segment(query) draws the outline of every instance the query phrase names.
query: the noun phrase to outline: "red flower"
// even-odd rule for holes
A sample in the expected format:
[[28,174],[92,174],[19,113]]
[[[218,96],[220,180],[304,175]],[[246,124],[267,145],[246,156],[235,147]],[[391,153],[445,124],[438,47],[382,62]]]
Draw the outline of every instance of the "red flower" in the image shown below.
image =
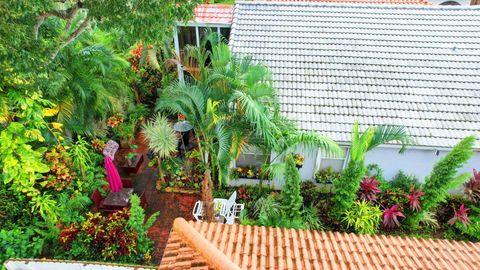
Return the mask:
[[360,194],[361,192],[360,198],[364,200],[373,201],[377,200],[376,194],[380,192],[379,188],[378,190],[379,182],[374,178],[365,178],[360,184]]
[[454,217],[449,220],[448,223],[450,225],[454,225],[457,221],[461,221],[464,226],[467,227],[470,223],[471,222],[469,218],[468,217],[468,211],[470,210],[469,208],[465,208],[464,204],[462,204],[457,212],[457,210],[454,210]]
[[383,218],[383,224],[384,228],[388,228],[392,229],[400,226],[400,222],[398,220],[399,216],[405,218],[404,214],[399,210],[397,209],[400,205],[395,205],[390,208],[385,210],[382,216]]
[[426,193],[420,191],[416,191],[412,189],[411,192],[411,194],[407,194],[406,196],[409,200],[410,204],[409,205],[412,210],[416,212],[418,212],[421,210],[420,201],[420,197]]
[[186,119],[184,115],[182,114],[178,114],[178,120],[181,121],[185,121]]

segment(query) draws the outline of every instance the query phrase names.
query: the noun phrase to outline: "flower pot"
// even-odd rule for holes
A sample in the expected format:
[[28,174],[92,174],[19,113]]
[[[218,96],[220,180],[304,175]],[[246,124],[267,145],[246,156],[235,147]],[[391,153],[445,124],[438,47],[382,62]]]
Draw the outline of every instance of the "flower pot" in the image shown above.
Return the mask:
[[137,174],[144,160],[143,155],[139,154],[135,154],[137,155],[131,160],[124,160],[121,166],[121,168],[125,173],[130,174]]

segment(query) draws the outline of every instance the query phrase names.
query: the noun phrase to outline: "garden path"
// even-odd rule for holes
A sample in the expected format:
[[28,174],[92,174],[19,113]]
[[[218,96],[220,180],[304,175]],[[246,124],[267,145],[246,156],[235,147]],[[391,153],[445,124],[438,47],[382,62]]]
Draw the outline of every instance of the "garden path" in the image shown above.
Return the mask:
[[152,263],[159,264],[161,260],[175,218],[182,217],[188,220],[193,220],[192,211],[193,207],[196,201],[200,199],[200,194],[185,194],[161,192],[157,192],[155,187],[157,176],[155,168],[147,167],[148,159],[145,154],[148,150],[141,138],[137,138],[138,147],[137,152],[145,155],[145,163],[137,176],[130,176],[133,181],[135,190],[138,191],[146,190],[147,205],[146,214],[149,216],[158,210],[160,214],[157,220],[148,232],[149,237],[154,241],[154,252],[152,255]]

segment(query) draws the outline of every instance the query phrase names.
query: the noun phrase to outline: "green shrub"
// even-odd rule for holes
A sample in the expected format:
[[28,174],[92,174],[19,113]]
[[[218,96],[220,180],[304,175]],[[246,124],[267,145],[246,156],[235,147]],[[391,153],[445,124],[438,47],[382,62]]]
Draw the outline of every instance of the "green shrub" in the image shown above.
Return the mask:
[[323,230],[324,228],[323,224],[320,221],[318,215],[318,210],[317,208],[313,206],[308,206],[310,207],[305,207],[302,214],[302,220],[305,227],[305,229],[314,230]]
[[355,201],[352,207],[348,211],[344,212],[344,216],[342,220],[348,228],[353,228],[355,232],[363,234],[374,234],[377,230],[378,225],[380,222],[382,216],[382,212],[378,206],[373,206],[368,202],[363,200],[361,201]]
[[128,228],[133,231],[137,232],[138,236],[136,249],[139,254],[145,254],[149,253],[152,249],[153,245],[153,241],[148,238],[147,235],[148,230],[154,223],[159,216],[159,212],[153,213],[146,221],[145,215],[145,211],[140,205],[140,198],[136,195],[132,195],[130,199],[131,206],[130,209],[130,217],[127,223]]
[[281,208],[279,204],[272,195],[271,195],[264,197],[260,198],[255,202],[254,207],[254,216],[257,217],[264,215],[269,217],[274,216],[279,216],[281,212]]
[[43,245],[43,240],[35,236],[33,229],[22,230],[17,228],[12,230],[0,230],[0,267],[5,260],[12,258],[34,258],[39,255],[42,249]]
[[457,222],[455,225],[456,228],[460,230],[463,234],[468,236],[470,240],[476,241],[480,241],[480,216],[469,216],[469,218],[471,222],[468,226],[465,227],[461,222]]
[[293,218],[295,219],[286,218],[282,215],[274,216],[269,217],[265,215],[260,215],[256,225],[263,226],[279,228],[305,229],[305,225],[302,219],[300,218]]
[[287,217],[291,219],[299,219],[301,215],[301,209],[303,205],[303,199],[300,193],[300,175],[293,158],[290,154],[286,158],[285,184],[282,190],[282,206],[284,209]]
[[458,185],[463,184],[458,182],[456,177],[457,171],[460,168],[472,157],[474,144],[476,140],[475,136],[468,136],[461,141],[444,157],[437,162],[429,176],[426,177],[423,189],[425,194],[422,198],[422,210],[418,213],[413,215],[409,223],[414,227],[417,227],[422,216],[433,208],[439,205],[448,195],[448,190],[456,187],[451,184],[455,183]]
[[421,185],[419,181],[418,182],[418,178],[413,175],[409,175],[405,174],[401,169],[392,180],[389,185],[393,188],[398,188],[404,191],[405,192],[409,192],[412,185],[415,190],[419,189]]
[[350,160],[347,166],[342,173],[340,179],[334,183],[335,187],[335,195],[333,198],[334,207],[333,212],[338,218],[343,213],[349,209],[357,198],[356,192],[358,191],[360,182],[365,174],[365,169],[363,161],[357,161]]

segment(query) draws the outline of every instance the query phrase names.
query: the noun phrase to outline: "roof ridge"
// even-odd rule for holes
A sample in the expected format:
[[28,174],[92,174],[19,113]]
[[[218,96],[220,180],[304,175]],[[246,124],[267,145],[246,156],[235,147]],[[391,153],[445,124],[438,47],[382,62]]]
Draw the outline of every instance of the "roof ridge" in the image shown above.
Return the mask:
[[234,263],[221,251],[211,242],[209,241],[193,227],[183,218],[179,217],[174,220],[173,229],[185,242],[197,252],[206,260],[207,264],[215,269],[225,269],[240,270],[240,267]]

